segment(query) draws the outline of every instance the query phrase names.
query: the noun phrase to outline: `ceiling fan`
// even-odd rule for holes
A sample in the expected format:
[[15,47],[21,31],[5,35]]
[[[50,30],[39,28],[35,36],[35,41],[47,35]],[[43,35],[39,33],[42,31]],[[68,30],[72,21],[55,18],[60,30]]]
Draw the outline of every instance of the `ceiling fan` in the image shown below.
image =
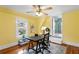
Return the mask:
[[47,15],[48,15],[48,12],[53,9],[52,6],[48,6],[38,5],[33,5],[32,8],[33,6],[33,11],[25,12],[28,13],[35,13],[37,15],[35,16]]

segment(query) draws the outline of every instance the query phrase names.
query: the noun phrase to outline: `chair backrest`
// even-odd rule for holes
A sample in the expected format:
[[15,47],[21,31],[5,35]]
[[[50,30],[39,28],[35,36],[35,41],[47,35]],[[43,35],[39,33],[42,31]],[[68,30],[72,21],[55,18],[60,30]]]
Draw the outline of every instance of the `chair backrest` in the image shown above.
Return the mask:
[[47,43],[49,43],[49,33],[45,34],[44,35],[44,41]]

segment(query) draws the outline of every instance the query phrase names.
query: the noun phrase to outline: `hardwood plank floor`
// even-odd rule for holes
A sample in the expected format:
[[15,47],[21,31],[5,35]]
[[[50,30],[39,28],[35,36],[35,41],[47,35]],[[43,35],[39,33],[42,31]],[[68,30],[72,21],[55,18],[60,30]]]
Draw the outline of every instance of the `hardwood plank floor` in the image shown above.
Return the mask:
[[[26,44],[21,47],[19,46],[18,45],[10,48],[5,49],[0,51],[0,54],[17,54],[18,52],[24,50],[22,49],[27,49],[28,45],[29,44]],[[66,50],[66,54],[79,54],[79,47],[76,47],[64,44],[61,44],[61,46],[63,46],[67,48]],[[54,43],[52,44],[56,44],[58,43]]]
[[69,46],[68,44],[66,54],[79,54],[79,47]]

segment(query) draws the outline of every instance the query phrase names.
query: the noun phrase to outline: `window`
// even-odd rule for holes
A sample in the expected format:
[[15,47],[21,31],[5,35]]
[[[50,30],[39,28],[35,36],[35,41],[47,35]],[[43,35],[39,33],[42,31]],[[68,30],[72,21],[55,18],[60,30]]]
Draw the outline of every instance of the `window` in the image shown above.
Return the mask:
[[24,19],[20,18],[16,18],[16,37],[20,39],[21,38],[24,36],[27,36],[27,30],[28,32],[27,25],[27,21]]
[[61,34],[61,18],[56,18],[55,21],[55,33],[60,34]]
[[61,37],[62,35],[62,18],[57,16],[54,16],[52,20],[52,27],[53,31],[51,32],[53,32],[53,36],[56,37]]

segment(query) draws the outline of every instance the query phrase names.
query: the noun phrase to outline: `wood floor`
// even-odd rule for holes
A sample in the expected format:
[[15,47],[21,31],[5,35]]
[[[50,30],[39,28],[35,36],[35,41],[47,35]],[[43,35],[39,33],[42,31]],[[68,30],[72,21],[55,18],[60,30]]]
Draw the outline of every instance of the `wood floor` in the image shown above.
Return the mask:
[[[18,45],[10,48],[5,49],[0,51],[0,54],[15,54],[20,53],[18,52],[25,50],[23,49],[27,49],[28,45],[29,44],[26,44],[21,47],[19,46]],[[79,54],[79,47],[76,47],[64,44],[61,44],[61,46],[63,46],[67,48],[65,53],[68,54]],[[55,44],[57,43],[52,43]]]

